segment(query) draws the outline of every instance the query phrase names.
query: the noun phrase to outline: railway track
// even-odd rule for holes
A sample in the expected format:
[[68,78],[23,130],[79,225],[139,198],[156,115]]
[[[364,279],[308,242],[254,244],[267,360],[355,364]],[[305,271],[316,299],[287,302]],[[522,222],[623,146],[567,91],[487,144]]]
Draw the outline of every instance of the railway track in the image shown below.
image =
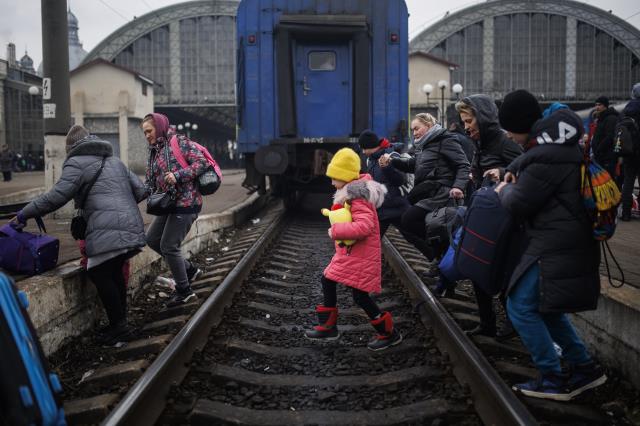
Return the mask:
[[[359,308],[352,306],[350,292],[338,290],[342,336],[337,342],[316,343],[304,339],[303,330],[316,322],[313,307],[321,301],[320,277],[334,250],[326,235],[327,223],[271,212],[262,219],[260,226],[238,232],[230,248],[212,264],[205,278],[194,285],[201,294],[201,304],[159,313],[177,334],[166,334],[167,328],[152,323],[145,338],[119,349],[119,369],[132,365],[136,375],[112,378],[94,387],[87,397],[68,404],[71,423],[88,423],[103,419],[105,424],[244,424],[267,425],[298,424],[573,424],[626,424],[624,418],[608,416],[588,399],[581,403],[563,404],[518,398],[504,382],[532,375],[527,352],[513,342],[501,344],[489,339],[469,340],[459,326],[475,322],[472,303],[463,292],[454,299],[436,299],[417,276],[427,261],[393,232],[383,242],[384,260],[383,293],[376,298],[381,308],[391,310],[405,339],[400,345],[377,354],[366,349],[366,343],[374,331]],[[156,343],[154,351],[149,351],[150,343]],[[93,376],[106,377],[103,371]],[[100,410],[88,410],[92,404]]]

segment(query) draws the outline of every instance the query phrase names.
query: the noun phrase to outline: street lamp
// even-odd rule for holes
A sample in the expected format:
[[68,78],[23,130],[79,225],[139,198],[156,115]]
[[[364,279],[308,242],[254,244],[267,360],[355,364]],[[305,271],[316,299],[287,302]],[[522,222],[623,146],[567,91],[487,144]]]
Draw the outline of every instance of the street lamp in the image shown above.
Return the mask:
[[33,96],[37,96],[40,92],[39,88],[36,86],[30,86],[28,90],[29,94]]
[[429,103],[429,97],[433,90],[433,86],[430,84],[424,84],[422,88],[422,91],[426,94],[427,98],[427,107]]
[[182,124],[178,124],[177,127],[178,131],[182,131],[184,127]]
[[452,90],[456,95],[457,100],[459,100],[460,96],[460,94],[463,90],[463,86],[461,84],[457,83],[452,86]]
[[440,88],[441,92],[441,114],[440,119],[441,125],[444,125],[444,107],[445,109],[444,100],[444,94],[445,90],[448,86],[448,84],[446,80],[441,80],[439,81],[438,82],[438,88]]

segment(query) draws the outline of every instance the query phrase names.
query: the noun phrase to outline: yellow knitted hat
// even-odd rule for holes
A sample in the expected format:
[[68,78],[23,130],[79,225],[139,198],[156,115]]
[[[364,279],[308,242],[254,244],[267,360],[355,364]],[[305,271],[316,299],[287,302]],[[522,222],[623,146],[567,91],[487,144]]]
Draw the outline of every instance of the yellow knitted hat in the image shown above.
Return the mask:
[[361,165],[360,158],[356,153],[356,152],[349,148],[343,148],[335,153],[327,168],[326,174],[328,177],[346,182],[350,182],[359,178]]

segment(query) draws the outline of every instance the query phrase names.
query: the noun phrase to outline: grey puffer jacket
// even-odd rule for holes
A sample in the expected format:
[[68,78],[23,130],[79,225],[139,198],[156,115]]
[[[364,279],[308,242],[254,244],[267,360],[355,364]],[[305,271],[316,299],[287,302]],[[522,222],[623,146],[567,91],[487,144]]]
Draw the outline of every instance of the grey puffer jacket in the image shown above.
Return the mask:
[[111,144],[94,136],[89,136],[73,145],[63,165],[62,175],[52,189],[27,205],[22,211],[26,219],[45,215],[60,208],[73,198],[77,208],[88,185],[100,168],[102,157],[106,157],[103,171],[89,192],[84,207],[84,216],[87,221],[86,248],[87,257],[91,257],[115,250],[126,249],[132,250],[144,247],[146,243],[143,220],[137,204],[147,196],[141,180],[125,166],[118,158],[113,156]]

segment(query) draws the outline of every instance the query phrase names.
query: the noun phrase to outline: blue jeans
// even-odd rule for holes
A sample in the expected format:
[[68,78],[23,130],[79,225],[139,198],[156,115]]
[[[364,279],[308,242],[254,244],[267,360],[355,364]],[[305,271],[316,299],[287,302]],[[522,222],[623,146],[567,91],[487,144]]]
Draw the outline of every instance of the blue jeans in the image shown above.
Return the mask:
[[591,359],[582,341],[564,313],[539,313],[539,265],[535,264],[529,268],[516,284],[508,296],[507,305],[508,314],[523,343],[530,352],[535,366],[543,373],[561,373],[560,359],[555,350],[553,343],[556,342],[562,349],[563,358],[569,363],[573,365],[588,363]]

